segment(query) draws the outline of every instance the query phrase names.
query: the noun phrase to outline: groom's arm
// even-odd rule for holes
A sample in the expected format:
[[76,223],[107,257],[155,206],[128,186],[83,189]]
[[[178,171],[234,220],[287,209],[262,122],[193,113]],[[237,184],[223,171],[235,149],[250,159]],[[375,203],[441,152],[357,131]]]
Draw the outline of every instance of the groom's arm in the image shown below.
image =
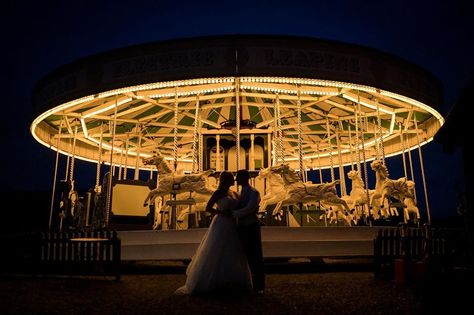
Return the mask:
[[246,216],[257,212],[260,200],[260,198],[259,193],[255,191],[251,191],[251,195],[248,204],[242,208],[232,211],[232,215],[237,218],[245,217]]

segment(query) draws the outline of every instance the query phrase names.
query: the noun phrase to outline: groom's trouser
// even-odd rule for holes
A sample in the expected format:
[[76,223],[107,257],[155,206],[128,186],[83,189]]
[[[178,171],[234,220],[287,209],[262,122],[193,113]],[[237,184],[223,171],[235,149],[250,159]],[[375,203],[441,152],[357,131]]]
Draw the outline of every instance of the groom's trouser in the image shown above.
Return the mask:
[[246,256],[251,270],[252,275],[253,287],[256,290],[263,290],[265,287],[265,281],[264,266],[262,246],[261,237],[261,230],[260,225],[258,223],[247,226],[238,226],[238,233]]

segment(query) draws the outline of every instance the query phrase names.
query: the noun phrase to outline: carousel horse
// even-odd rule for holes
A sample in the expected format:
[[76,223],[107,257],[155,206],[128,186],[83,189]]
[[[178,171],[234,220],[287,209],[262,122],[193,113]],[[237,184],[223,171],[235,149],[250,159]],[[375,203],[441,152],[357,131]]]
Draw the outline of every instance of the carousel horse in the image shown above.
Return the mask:
[[109,183],[110,172],[106,172],[102,180],[102,185],[99,185],[93,188],[92,193],[93,193],[92,214],[92,222],[91,224],[94,229],[104,229],[107,225],[107,212],[106,207]]
[[262,179],[267,178],[267,183],[269,187],[269,191],[266,195],[262,196],[259,206],[259,212],[262,213],[264,212],[268,205],[276,204],[279,209],[287,196],[287,192],[284,188],[284,184],[283,179],[279,176],[271,172],[271,168],[264,168],[259,171],[257,178]]
[[351,190],[349,194],[341,197],[344,199],[350,208],[353,209],[357,206],[366,205],[368,200],[367,193],[364,183],[358,171],[352,170],[347,173],[348,178],[351,180]]
[[418,208],[415,199],[415,192],[414,188],[415,186],[415,182],[411,180],[406,181],[408,192],[403,201],[404,205],[404,222],[407,223],[409,222],[412,214],[414,217],[413,221],[416,223],[419,221],[420,217],[419,209]]
[[61,232],[64,226],[67,230],[73,225],[73,221],[74,211],[75,204],[78,198],[77,192],[74,189],[74,181],[68,180],[60,181],[60,185],[58,185],[60,194],[59,207],[60,229]]
[[[327,183],[315,184],[308,182],[304,183],[294,170],[290,168],[288,164],[282,164],[273,168],[272,171],[280,174],[286,185],[288,185],[294,189],[299,190],[303,189],[313,198],[306,198],[312,201],[318,201],[320,205],[326,212],[326,217],[330,219],[330,222],[336,222],[340,219],[345,220],[350,226],[353,218],[349,207],[345,200],[344,200],[337,195],[336,186],[339,182],[339,180]],[[310,202],[302,202],[306,204]]]
[[[194,200],[195,204],[190,208],[187,206],[177,206],[177,229],[187,229],[188,223],[188,218],[190,214],[194,214],[198,212],[204,212],[208,201],[210,197],[209,195],[200,194],[194,193],[184,192],[176,195],[176,200],[183,200],[191,198]],[[154,205],[154,212],[153,229],[158,229],[163,228],[163,220],[162,216],[163,212],[162,206],[166,201],[172,199],[166,199],[171,197],[170,195],[160,196],[155,194],[150,197],[148,204],[150,205]],[[211,188],[213,191],[218,188],[216,187],[213,189]]]
[[197,174],[178,174],[172,171],[170,166],[163,156],[159,152],[156,155],[150,158],[143,159],[144,165],[155,165],[158,171],[158,183],[157,188],[151,190],[144,201],[144,206],[148,206],[148,202],[155,202],[155,198],[160,198],[160,202],[158,202],[158,207],[155,207],[155,217],[154,228],[157,228],[160,223],[161,217],[161,206],[164,200],[164,196],[172,194],[176,194],[176,199],[179,200],[185,199],[190,197],[190,193],[193,193],[192,197],[195,199],[196,204],[202,206],[210,197],[214,191],[210,186],[208,182],[208,176],[215,172],[210,170]]
[[277,173],[281,176],[286,186],[293,189],[298,190],[304,190],[308,195],[325,204],[331,206],[342,206],[345,211],[350,212],[350,209],[345,201],[337,195],[336,186],[339,182],[338,180],[332,182],[326,183],[314,184],[310,182],[304,183],[294,170],[290,168],[288,164],[282,164],[273,168],[272,167],[272,172]]
[[[266,206],[275,202],[277,205],[273,211],[273,215],[277,217],[282,215],[281,207],[285,205],[302,204],[313,204],[320,201],[322,205],[328,207],[330,211],[328,213],[329,217],[334,218],[332,205],[342,205],[348,213],[350,210],[345,201],[337,196],[335,188],[336,182],[320,184],[304,183],[288,165],[283,164],[275,166],[260,171],[259,176],[267,178],[270,186],[270,193],[264,196],[260,205],[260,211],[264,211]],[[349,216],[336,214],[335,218],[340,217],[350,223],[350,219],[346,220]]]
[[385,201],[389,201],[391,196],[403,204],[405,197],[409,195],[407,184],[407,179],[404,177],[395,180],[388,178],[389,174],[385,165],[379,160],[374,160],[371,164],[371,169],[375,171],[376,175],[376,183],[374,192],[370,198],[370,204],[373,210],[373,216],[377,219],[379,213],[385,217],[392,215],[398,215],[397,208],[385,207]]
[[[282,206],[286,206],[294,204],[288,196],[284,183],[281,177],[277,174],[272,173],[271,168],[265,168],[260,170],[258,176],[255,178],[263,179],[267,178],[268,192],[266,195],[262,196],[259,206],[259,213],[265,213],[267,206],[272,205],[276,205],[273,211],[273,215],[276,220],[280,221],[283,214],[281,210]],[[293,216],[290,212],[288,217],[289,221],[289,227],[299,227],[300,225]]]
[[[368,204],[368,200],[370,200],[370,197],[374,194],[374,190],[369,190],[369,199],[367,196],[367,192],[365,188],[365,185],[358,171],[352,170],[347,173],[348,178],[351,180],[351,190],[349,195],[342,196],[342,199],[344,199],[350,208],[353,209],[353,215],[356,222],[361,216],[362,216],[363,212],[362,208]],[[368,215],[367,211],[365,214]]]
[[213,191],[209,186],[207,178],[210,175],[215,172],[212,169],[198,174],[178,174],[173,172],[167,161],[165,159],[160,153],[155,156],[150,158],[143,159],[144,165],[149,165],[154,164],[158,171],[159,177],[157,188],[150,191],[143,204],[147,206],[149,201],[153,196],[158,197],[173,193],[179,194],[185,192],[194,192],[198,194],[212,195]]

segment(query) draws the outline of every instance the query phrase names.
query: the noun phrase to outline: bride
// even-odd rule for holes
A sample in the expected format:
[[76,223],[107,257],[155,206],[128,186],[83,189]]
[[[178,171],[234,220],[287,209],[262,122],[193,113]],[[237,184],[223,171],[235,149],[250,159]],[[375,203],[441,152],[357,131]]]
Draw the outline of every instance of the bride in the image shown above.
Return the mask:
[[[238,208],[239,200],[238,194],[229,188],[234,184],[234,178],[232,174],[224,171],[220,175],[218,187],[209,200],[206,209],[210,213],[215,214],[210,225],[188,267],[186,271],[187,278],[184,286],[175,291],[178,294],[195,294],[220,293],[229,291],[246,292],[251,292],[252,288],[252,283],[250,269],[236,230],[236,224],[232,216],[232,210]],[[215,204],[217,204],[217,209],[213,209]]]

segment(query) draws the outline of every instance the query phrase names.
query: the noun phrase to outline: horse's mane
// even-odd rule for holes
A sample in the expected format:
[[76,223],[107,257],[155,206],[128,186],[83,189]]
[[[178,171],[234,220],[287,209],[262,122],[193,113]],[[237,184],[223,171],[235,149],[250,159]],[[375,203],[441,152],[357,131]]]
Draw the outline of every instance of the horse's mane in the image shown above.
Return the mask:
[[372,163],[372,165],[376,165],[376,167],[377,171],[381,171],[383,175],[384,175],[388,178],[389,177],[389,173],[387,168],[385,164],[381,163],[383,162],[379,160],[374,160]]
[[284,185],[284,180],[282,176],[280,176],[282,175],[277,173],[271,172],[268,174],[269,178],[272,178],[272,180],[276,180],[279,184]]
[[152,157],[153,161],[153,164],[157,167],[158,171],[160,170],[159,167],[160,164],[161,166],[165,172],[169,173],[173,173],[173,170],[171,166],[165,158],[165,157],[158,152],[155,156]]
[[358,171],[352,170],[347,173],[347,174],[349,178],[352,182],[353,184],[355,183],[359,183],[363,186],[365,185],[363,181],[361,176]]
[[284,164],[277,168],[276,169],[283,179],[284,178],[288,183],[292,184],[301,181],[301,180],[297,175],[294,170],[290,168],[287,164]]

